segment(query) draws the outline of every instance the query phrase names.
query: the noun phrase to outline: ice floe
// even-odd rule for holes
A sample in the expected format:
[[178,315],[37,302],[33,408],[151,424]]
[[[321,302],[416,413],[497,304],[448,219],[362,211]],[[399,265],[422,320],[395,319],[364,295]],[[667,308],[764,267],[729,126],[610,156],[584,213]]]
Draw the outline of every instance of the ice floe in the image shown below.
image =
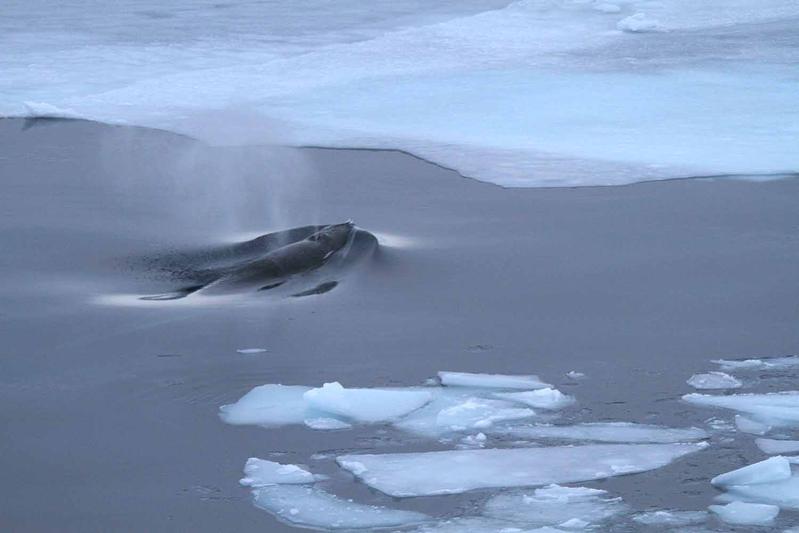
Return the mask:
[[237,349],[236,351],[240,354],[246,355],[250,355],[267,352],[268,350],[264,348],[244,348],[242,349]]
[[707,519],[707,512],[702,511],[655,510],[634,515],[632,519],[636,522],[647,525],[669,527],[677,527],[686,526],[703,522]]
[[585,377],[584,373],[573,370],[566,373],[567,377],[574,379],[580,379]]
[[564,394],[558,390],[553,388],[544,388],[530,391],[505,393],[495,393],[494,396],[498,398],[509,400],[527,405],[531,407],[550,410],[556,410],[575,403],[575,398]]
[[771,425],[737,414],[736,414],[734,419],[735,421],[735,426],[740,432],[756,435],[764,435],[772,429]]
[[732,360],[722,359],[712,360],[712,362],[719,365],[722,369],[731,371],[738,370],[775,369],[781,369],[799,366],[799,356],[783,356],[785,357],[756,358],[737,360]]
[[520,523],[529,526],[555,526],[560,525],[567,528],[583,527],[603,521],[626,510],[626,505],[618,498],[609,498],[606,491],[582,487],[567,487],[556,485],[551,485],[531,491],[497,495],[489,499],[485,505],[484,514],[489,517]]
[[357,529],[403,527],[424,522],[430,518],[426,515],[416,512],[362,504],[339,498],[318,488],[292,485],[277,485],[260,488],[252,492],[256,506],[273,514],[281,520],[296,526],[326,529]]
[[787,391],[774,393],[756,394],[741,394],[722,396],[716,396],[693,393],[682,396],[685,401],[698,405],[713,407],[717,407],[734,410],[745,414],[755,422],[771,426],[794,426],[799,425],[799,391]]
[[732,485],[723,487],[726,493],[718,497],[720,500],[729,502],[740,501],[771,504],[784,508],[799,510],[799,477],[794,475],[789,478],[769,483],[760,483],[744,485]]
[[525,390],[550,388],[550,385],[541,381],[537,375],[515,375],[483,374],[445,371],[440,371],[438,375],[442,385],[451,386],[504,389],[520,389]]
[[711,372],[700,374],[694,374],[691,378],[687,380],[688,384],[697,389],[722,389],[739,388],[743,385],[738,379],[723,372],[711,371]]
[[525,426],[515,426],[508,429],[507,433],[520,438],[551,438],[567,440],[578,440],[608,442],[646,443],[670,443],[700,440],[708,437],[707,433],[699,428],[670,428],[658,426],[620,422],[609,422],[605,423],[588,423],[566,426],[547,425]]
[[308,408],[303,396],[311,387],[269,384],[256,387],[246,394],[235,403],[220,407],[220,416],[224,422],[236,425],[259,425],[268,427],[295,424],[302,424],[306,418],[313,418],[308,416]]
[[290,464],[282,464],[266,460],[252,457],[248,459],[245,465],[244,470],[245,477],[240,480],[240,485],[256,488],[270,485],[281,484],[303,484],[312,483],[321,478],[296,465]]
[[712,505],[708,508],[717,515],[722,520],[727,523],[737,525],[755,525],[764,526],[772,524],[779,513],[779,507],[774,505],[764,504],[758,504],[736,501],[725,505]]
[[312,389],[304,393],[303,398],[311,409],[340,416],[346,419],[364,423],[370,423],[394,420],[420,408],[432,399],[431,393],[423,391],[398,390],[360,389],[347,389],[337,382],[324,384],[321,388]]
[[755,439],[755,443],[760,450],[767,454],[795,453],[799,451],[799,440],[782,440],[758,438],[759,439]]
[[711,483],[716,486],[749,485],[767,483],[771,483],[784,480],[791,477],[791,469],[789,460],[782,456],[776,456],[717,476],[712,479]]
[[[338,456],[337,461],[340,466],[354,474],[369,486],[392,496],[401,497],[459,493],[482,488],[520,487],[584,481],[646,471],[664,466],[681,456],[703,449],[706,443],[676,444],[614,444],[513,449],[458,450],[416,453],[370,454],[357,454]],[[431,475],[434,471],[445,475]]]

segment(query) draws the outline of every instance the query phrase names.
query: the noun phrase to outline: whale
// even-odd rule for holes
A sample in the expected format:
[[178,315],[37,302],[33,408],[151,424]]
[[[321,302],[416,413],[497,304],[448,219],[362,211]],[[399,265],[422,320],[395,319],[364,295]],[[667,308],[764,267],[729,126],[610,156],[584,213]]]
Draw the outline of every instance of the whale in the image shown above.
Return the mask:
[[[193,276],[203,282],[182,287],[172,292],[140,297],[144,300],[177,300],[196,293],[211,295],[227,294],[246,291],[267,291],[281,286],[293,278],[303,275],[321,268],[338,255],[345,254],[357,231],[352,220],[342,223],[311,228],[315,230],[301,239],[296,239],[298,232],[308,233],[302,228],[281,234],[263,236],[237,246],[236,253],[244,254],[245,259],[236,263],[208,268],[199,272]],[[294,296],[328,293],[338,282],[326,281],[315,287],[303,290]],[[281,237],[289,241],[284,243],[279,242]],[[259,254],[260,247],[266,249]]]

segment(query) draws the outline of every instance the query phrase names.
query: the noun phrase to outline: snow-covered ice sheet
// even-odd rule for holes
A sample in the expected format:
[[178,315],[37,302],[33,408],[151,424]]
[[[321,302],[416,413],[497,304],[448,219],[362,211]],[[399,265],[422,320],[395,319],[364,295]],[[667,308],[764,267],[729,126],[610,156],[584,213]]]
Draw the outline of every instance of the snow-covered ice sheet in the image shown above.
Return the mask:
[[790,462],[784,456],[776,456],[714,477],[711,481],[713,485],[725,487],[736,485],[751,485],[777,482],[789,479],[791,476],[791,469]]
[[704,443],[690,444],[675,444],[597,445],[507,449],[462,450],[414,453],[344,455],[337,458],[338,464],[355,475],[369,486],[392,496],[401,497],[459,493],[483,488],[520,487],[584,481],[646,471],[664,466],[684,455],[700,450],[705,447]]
[[578,440],[608,442],[646,443],[662,443],[685,442],[703,439],[708,437],[707,433],[699,428],[670,428],[658,426],[620,422],[608,422],[606,423],[586,423],[568,426],[548,425],[524,426],[516,426],[509,428],[504,432],[518,438],[551,438],[567,440]]
[[766,454],[771,454],[794,453],[799,452],[799,440],[782,440],[758,438],[755,442],[758,448]]
[[780,510],[778,506],[766,504],[747,503],[738,501],[723,505],[712,505],[708,508],[724,522],[735,525],[749,525],[764,526],[772,524]]
[[723,372],[712,371],[707,373],[695,374],[687,380],[688,384],[697,389],[724,389],[739,388],[743,385],[738,379]]
[[452,386],[482,388],[507,389],[519,389],[526,390],[550,388],[550,385],[541,381],[539,377],[535,375],[509,375],[487,374],[441,371],[438,375],[442,385],[447,386]]
[[399,527],[416,524],[429,519],[426,515],[416,512],[362,504],[339,498],[320,489],[312,487],[285,485],[277,485],[260,488],[253,491],[254,502],[256,506],[273,514],[283,521],[293,525],[312,528],[345,530],[356,529]]
[[556,410],[575,403],[575,399],[571,396],[563,394],[561,391],[553,388],[544,388],[536,390],[519,392],[503,393],[494,393],[495,397],[520,403],[536,408],[551,410]]
[[78,0],[64,0],[55,10],[47,0],[6,0],[0,22],[0,95],[0,114],[40,115],[63,111],[90,118],[168,128],[217,140],[207,121],[197,119],[207,112],[231,109],[253,119],[224,142],[285,142],[403,148],[484,180],[518,186],[628,183],[637,180],[702,174],[787,172],[799,168],[795,146],[797,138],[796,41],[795,20],[799,6],[794,0],[624,0],[619,2],[508,0],[466,0],[370,2],[359,0],[288,2],[118,0],[99,9]]
[[244,469],[245,477],[240,480],[240,484],[254,488],[279,484],[302,484],[313,483],[321,478],[296,465],[290,464],[282,464],[258,458],[249,458],[246,463]]
[[555,526],[574,520],[590,524],[596,524],[625,511],[628,507],[618,498],[608,497],[607,491],[582,487],[568,487],[552,485],[530,491],[500,494],[489,499],[485,505],[484,514],[489,517],[506,520],[529,526]]
[[799,392],[793,391],[759,394],[740,394],[721,396],[707,395],[695,393],[684,395],[683,400],[698,405],[730,409],[746,414],[748,418],[753,418],[755,422],[771,426],[794,426],[799,425]]

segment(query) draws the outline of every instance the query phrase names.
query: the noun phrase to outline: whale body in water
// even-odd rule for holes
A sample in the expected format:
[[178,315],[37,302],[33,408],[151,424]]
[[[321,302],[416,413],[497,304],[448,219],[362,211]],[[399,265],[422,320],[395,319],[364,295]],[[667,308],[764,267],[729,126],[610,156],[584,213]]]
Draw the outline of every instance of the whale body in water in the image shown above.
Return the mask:
[[[167,293],[141,297],[145,300],[176,300],[195,293],[214,295],[256,290],[264,291],[280,287],[293,278],[301,276],[316,270],[330,262],[335,257],[345,255],[358,235],[363,240],[375,240],[372,235],[356,229],[353,223],[349,222],[316,227],[311,226],[263,236],[234,246],[230,249],[211,255],[210,259],[195,260],[202,265],[207,263],[207,267],[193,270],[180,266],[181,277],[201,282]],[[306,287],[291,296],[302,296],[327,292],[338,284],[334,281],[326,281],[314,287]]]

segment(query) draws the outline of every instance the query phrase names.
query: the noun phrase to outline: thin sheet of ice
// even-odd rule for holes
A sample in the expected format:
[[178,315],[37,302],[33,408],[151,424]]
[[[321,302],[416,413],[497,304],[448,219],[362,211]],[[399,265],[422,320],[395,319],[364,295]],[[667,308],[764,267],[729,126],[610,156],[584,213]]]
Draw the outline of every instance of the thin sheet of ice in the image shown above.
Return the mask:
[[627,508],[620,498],[608,497],[607,491],[582,487],[565,487],[556,485],[523,492],[499,494],[489,499],[485,505],[484,514],[490,517],[533,526],[556,526],[576,519],[575,523],[584,522],[590,524],[596,524],[625,511]]
[[782,440],[758,438],[759,439],[755,439],[755,443],[760,450],[767,454],[771,454],[794,453],[799,452],[799,440]]
[[700,374],[694,374],[691,378],[687,380],[688,384],[697,389],[722,389],[739,388],[743,385],[738,379],[723,372],[711,371],[711,372]]
[[478,388],[511,389],[531,390],[536,389],[550,388],[550,385],[541,381],[539,377],[535,375],[510,375],[486,374],[440,371],[438,375],[442,385],[447,386],[469,387]]
[[340,498],[314,487],[282,485],[259,488],[253,491],[254,502],[256,506],[273,514],[281,520],[295,526],[326,529],[356,529],[400,527],[416,524],[430,519],[426,515],[416,512],[361,504]]
[[633,516],[633,520],[639,523],[647,525],[666,527],[677,527],[686,526],[703,522],[707,519],[707,512],[703,511],[656,510],[643,513]]
[[735,525],[751,525],[762,526],[771,525],[779,513],[779,507],[774,505],[749,503],[736,501],[725,505],[712,505],[708,508],[724,522]]
[[318,479],[315,475],[297,465],[289,464],[282,464],[254,457],[247,460],[244,469],[245,477],[240,480],[241,485],[255,488],[272,485],[281,484],[303,484],[312,483]]
[[[215,135],[227,142],[262,141],[265,135],[280,142],[402,148],[485,180],[519,186],[614,183],[699,174],[781,172],[797,169],[795,65],[796,33],[790,19],[799,16],[799,5],[793,0],[627,0],[620,2],[505,0],[404,0],[366,3],[357,0],[288,2],[118,0],[97,9],[79,0],[60,1],[56,10],[47,0],[6,0],[0,20],[0,68],[0,114],[29,114],[22,102],[41,102],[91,118],[168,128],[213,139],[220,121],[196,120],[209,110],[235,109],[249,119],[232,135]],[[657,29],[666,33],[640,33]]]
[[321,388],[311,389],[303,394],[303,398],[307,403],[309,408],[320,412],[329,413],[354,421],[364,423],[370,423],[395,420],[416,410],[428,403],[433,398],[429,392],[418,390],[393,390],[345,388],[337,382],[323,384]]
[[460,450],[416,453],[345,455],[337,458],[337,463],[371,487],[393,496],[402,497],[459,493],[483,488],[519,487],[577,482],[645,471],[664,466],[684,455],[700,450],[705,447],[704,443],[680,444],[595,445],[509,449]]
[[716,396],[693,393],[682,396],[685,401],[698,405],[729,409],[747,414],[749,418],[754,418],[756,422],[773,426],[794,426],[799,425],[799,392],[793,391],[759,394],[741,394],[721,396]]
[[570,405],[574,404],[576,400],[571,396],[566,395],[554,388],[546,388],[530,391],[506,393],[494,393],[495,397],[524,404],[534,408],[538,408],[550,410],[557,410]]
[[694,441],[707,438],[707,433],[699,428],[670,428],[658,426],[620,422],[610,422],[606,423],[586,423],[568,426],[545,425],[512,427],[505,430],[506,433],[518,438],[552,438],[556,439],[610,442],[645,443],[668,443]]
[[776,369],[789,368],[799,366],[799,356],[783,356],[785,357],[757,358],[738,360],[731,360],[721,359],[713,360],[712,362],[720,365],[723,370],[745,370],[768,369]]
[[791,465],[787,458],[780,456],[776,456],[717,476],[711,479],[711,484],[718,486],[725,487],[736,485],[751,485],[777,482],[789,479],[791,476]]

